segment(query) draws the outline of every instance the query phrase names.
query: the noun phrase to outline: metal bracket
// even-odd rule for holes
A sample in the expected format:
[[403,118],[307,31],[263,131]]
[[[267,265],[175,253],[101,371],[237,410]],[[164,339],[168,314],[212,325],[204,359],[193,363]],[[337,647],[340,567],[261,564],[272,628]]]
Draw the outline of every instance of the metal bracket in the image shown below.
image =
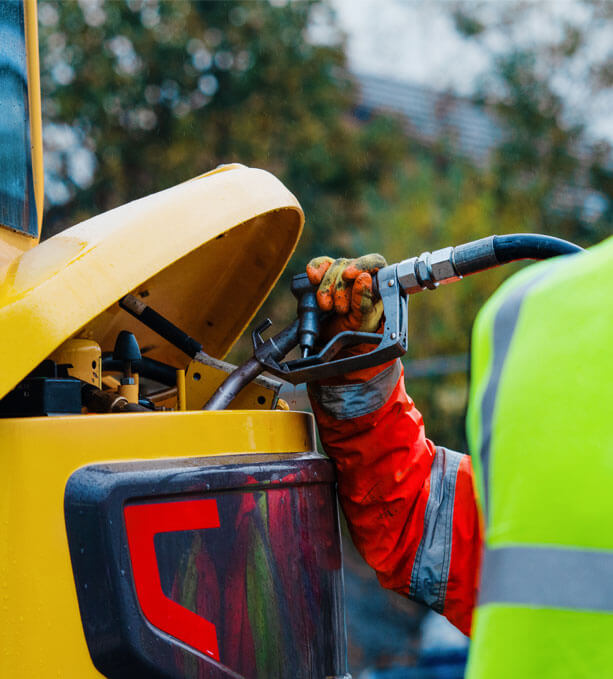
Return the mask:
[[[236,370],[236,366],[200,352],[189,363],[186,369],[186,402],[187,410],[200,410],[227,377]],[[228,409],[270,410],[276,407],[279,392],[282,385],[279,381],[260,375],[255,378],[240,391],[232,401]]]

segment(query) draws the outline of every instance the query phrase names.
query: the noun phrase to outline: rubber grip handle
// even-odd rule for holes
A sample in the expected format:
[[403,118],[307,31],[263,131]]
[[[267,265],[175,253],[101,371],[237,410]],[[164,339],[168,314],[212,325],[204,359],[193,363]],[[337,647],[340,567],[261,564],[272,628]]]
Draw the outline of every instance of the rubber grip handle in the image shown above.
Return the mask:
[[202,350],[202,345],[179,328],[143,302],[130,294],[126,296],[119,301],[119,306],[176,347],[192,358]]

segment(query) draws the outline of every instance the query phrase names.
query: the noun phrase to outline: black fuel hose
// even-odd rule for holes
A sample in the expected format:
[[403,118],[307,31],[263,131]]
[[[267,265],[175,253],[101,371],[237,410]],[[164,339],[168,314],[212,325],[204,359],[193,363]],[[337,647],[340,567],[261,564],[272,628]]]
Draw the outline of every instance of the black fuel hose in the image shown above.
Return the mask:
[[559,238],[537,234],[510,234],[512,235],[494,236],[494,250],[500,263],[505,263],[522,259],[542,260],[561,255],[571,254],[583,251],[581,247],[571,242]]
[[454,247],[454,264],[458,274],[464,276],[472,274],[510,262],[525,259],[543,260],[556,256],[575,253],[583,251],[581,247],[559,238],[538,234],[511,234],[500,236],[495,235]]

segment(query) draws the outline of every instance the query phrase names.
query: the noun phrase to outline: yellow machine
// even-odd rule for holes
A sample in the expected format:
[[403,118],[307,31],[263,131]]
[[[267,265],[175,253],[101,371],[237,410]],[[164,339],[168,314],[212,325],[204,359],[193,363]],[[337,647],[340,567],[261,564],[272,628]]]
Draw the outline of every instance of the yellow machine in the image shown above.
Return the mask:
[[[0,562],[0,677],[8,679],[118,677],[341,677],[346,671],[339,535],[331,469],[316,451],[311,415],[277,409],[278,383],[263,378],[249,386],[227,412],[200,410],[231,367],[221,362],[276,281],[292,253],[303,227],[303,214],[295,197],[270,173],[237,165],[225,166],[174,187],[102,214],[39,243],[43,190],[35,0],[9,0],[0,13],[0,32],[14,32],[24,47],[22,67],[9,64],[0,42],[0,82],[15,81],[27,96],[29,114],[11,131],[21,142],[11,166],[3,155],[0,181],[13,189],[0,195],[6,209],[0,212]],[[191,357],[118,305],[125,300],[145,304],[201,345]],[[21,188],[15,192],[14,176],[21,172]]]

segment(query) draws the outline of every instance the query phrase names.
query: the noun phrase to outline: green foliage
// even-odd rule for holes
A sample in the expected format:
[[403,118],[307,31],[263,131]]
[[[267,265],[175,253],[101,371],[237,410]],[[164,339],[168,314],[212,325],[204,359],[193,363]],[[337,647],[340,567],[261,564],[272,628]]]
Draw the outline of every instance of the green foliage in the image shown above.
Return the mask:
[[[370,197],[369,221],[374,225],[361,240],[361,250],[378,249],[390,262],[423,252],[484,237],[498,231],[495,218],[496,198],[496,185],[490,176],[458,158],[441,158],[429,150],[407,144],[406,160],[385,196],[375,190]],[[464,354],[469,352],[470,328],[478,310],[487,298],[511,271],[507,267],[465,279],[461,284],[452,284],[435,292],[426,291],[409,299],[409,344],[408,361],[420,361],[431,357]],[[423,414],[429,437],[441,444],[466,451],[463,420],[466,403],[467,373],[407,379],[407,388]]]
[[[591,32],[566,24],[556,45],[510,43],[509,49],[492,55],[492,68],[478,98],[499,118],[505,136],[485,169],[477,169],[448,153],[443,157],[434,149],[411,149],[396,183],[384,198],[374,191],[370,201],[372,229],[368,231],[365,249],[379,248],[388,259],[397,260],[399,252],[412,254],[496,233],[535,232],[559,236],[587,247],[611,235],[613,220],[613,177],[610,147],[605,143],[596,144],[586,135],[585,120],[577,111],[573,116],[552,77],[566,70],[572,71],[568,63],[589,43]],[[434,294],[426,292],[412,298],[409,307],[410,350],[408,358],[420,360],[431,356],[457,355],[469,351],[469,328],[480,306],[504,278],[520,265],[478,275]],[[429,436],[439,443],[466,450],[462,431],[467,390],[467,375],[462,373],[409,380],[406,386],[423,413]],[[469,40],[484,40],[494,28],[509,33],[531,7],[509,3],[498,22],[484,23],[478,5],[464,3],[455,9],[456,28]],[[595,95],[610,85],[611,59],[592,64],[590,86]],[[610,3],[588,3],[600,31],[613,23]]]
[[[492,12],[482,3],[460,3],[455,10],[456,26],[461,35],[478,43],[491,59],[492,67],[482,83],[478,98],[494,112],[506,133],[489,169],[497,188],[496,199],[498,221],[504,232],[521,223],[524,231],[536,231],[564,237],[588,246],[610,235],[613,214],[611,146],[600,142],[588,128],[588,122],[598,114],[598,106],[592,102],[606,102],[602,95],[611,90],[612,52],[601,48],[613,29],[613,4],[588,0],[575,3],[573,12],[558,11],[538,3],[509,2]],[[539,35],[533,26],[551,24]],[[473,25],[479,25],[479,31],[471,30]]]
[[[383,135],[378,132],[378,122],[366,127],[353,125],[349,116],[356,95],[346,72],[343,48],[312,45],[305,38],[313,8],[326,8],[326,4],[312,0],[275,7],[266,2],[147,2],[105,2],[96,16],[77,3],[45,3],[44,13],[51,7],[58,21],[41,29],[46,120],[69,124],[95,152],[97,167],[93,184],[85,190],[74,187],[72,199],[66,206],[50,208],[46,221],[51,233],[80,219],[179,182],[222,163],[239,162],[268,169],[282,179],[299,197],[310,222],[301,247],[301,263],[320,251],[323,241],[329,248],[348,222],[363,225],[364,187],[377,183],[398,156],[389,123]],[[69,63],[75,73],[71,82],[58,83],[53,71],[61,61]],[[70,185],[70,173],[65,169],[62,179]]]

